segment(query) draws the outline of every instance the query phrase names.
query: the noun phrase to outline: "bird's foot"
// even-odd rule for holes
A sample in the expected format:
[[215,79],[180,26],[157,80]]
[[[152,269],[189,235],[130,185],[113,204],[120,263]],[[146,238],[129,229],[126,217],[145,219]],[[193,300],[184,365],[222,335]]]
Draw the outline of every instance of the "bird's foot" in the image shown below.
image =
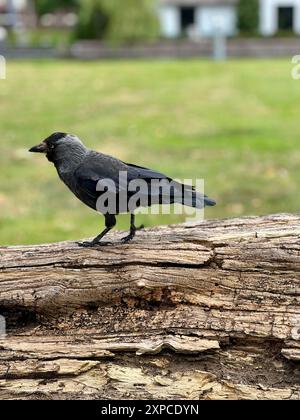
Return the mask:
[[130,234],[126,237],[121,240],[122,243],[125,244],[129,243],[135,238],[136,232],[141,230],[145,229],[145,227],[144,225],[140,225],[142,226],[133,229],[133,227]]
[[104,247],[114,245],[110,242],[105,242],[103,241],[97,242],[91,241],[93,242],[78,242],[79,247],[86,248]]
[[129,235],[121,240],[122,244],[127,244],[131,242],[134,238],[136,236],[133,234],[131,234]]

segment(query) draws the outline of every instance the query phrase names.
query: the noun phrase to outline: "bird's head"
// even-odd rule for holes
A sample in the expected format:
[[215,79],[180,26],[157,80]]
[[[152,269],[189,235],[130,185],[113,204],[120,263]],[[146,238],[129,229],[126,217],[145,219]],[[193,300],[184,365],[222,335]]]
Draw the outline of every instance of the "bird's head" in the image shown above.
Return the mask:
[[43,142],[38,145],[31,148],[28,152],[37,153],[41,153],[46,155],[49,161],[55,163],[65,159],[72,159],[73,156],[78,156],[85,153],[86,149],[87,150],[81,141],[77,136],[65,133],[60,132],[56,132],[48,137]]

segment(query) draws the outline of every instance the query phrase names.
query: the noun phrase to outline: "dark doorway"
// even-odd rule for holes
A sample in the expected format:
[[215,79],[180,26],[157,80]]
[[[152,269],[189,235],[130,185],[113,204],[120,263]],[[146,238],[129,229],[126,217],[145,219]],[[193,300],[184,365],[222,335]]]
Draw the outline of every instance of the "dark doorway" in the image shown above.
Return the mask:
[[181,25],[181,29],[183,33],[186,33],[187,29],[195,24],[195,7],[181,7],[180,9]]
[[294,23],[294,8],[292,7],[279,7],[278,10],[278,29],[281,31],[293,31]]

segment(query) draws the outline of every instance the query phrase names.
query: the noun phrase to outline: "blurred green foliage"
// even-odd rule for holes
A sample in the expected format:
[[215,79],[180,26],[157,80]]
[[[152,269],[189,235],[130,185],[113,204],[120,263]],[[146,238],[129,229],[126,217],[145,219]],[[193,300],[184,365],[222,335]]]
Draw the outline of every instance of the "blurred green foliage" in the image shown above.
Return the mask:
[[79,0],[80,9],[79,16],[79,21],[76,32],[76,37],[82,39],[107,39],[119,43],[133,43],[137,41],[145,41],[157,38],[159,34],[159,29],[157,17],[155,11],[155,0],[127,0],[124,4],[124,0]]
[[75,30],[75,37],[79,39],[102,39],[106,36],[109,20],[109,16],[107,8],[104,0],[79,0],[79,21],[77,26]]
[[73,8],[77,8],[78,6],[78,0],[35,0],[35,5],[37,13],[41,16],[42,15],[48,13],[50,13],[57,10]]
[[147,41],[155,39],[159,36],[159,29],[158,20],[155,11],[155,0],[126,0],[126,5],[124,8],[124,0],[106,0],[107,8],[109,15],[108,38],[115,42],[134,43],[138,41]]
[[258,33],[259,17],[259,0],[240,0],[238,6],[238,25],[239,29],[242,33],[251,34],[253,35]]
[[35,29],[28,30],[26,34],[27,41],[31,47],[50,47],[63,48],[71,43],[73,39],[69,31],[63,29],[55,28],[57,29],[49,28],[33,28]]

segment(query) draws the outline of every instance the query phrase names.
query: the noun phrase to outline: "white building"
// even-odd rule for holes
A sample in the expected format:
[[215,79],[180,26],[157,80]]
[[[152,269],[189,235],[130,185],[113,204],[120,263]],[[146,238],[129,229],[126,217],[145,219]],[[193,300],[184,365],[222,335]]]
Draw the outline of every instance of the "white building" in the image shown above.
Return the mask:
[[271,36],[281,31],[290,31],[297,35],[300,35],[300,0],[260,0],[260,33],[265,36]]
[[[162,35],[168,38],[177,38],[181,36],[192,35],[200,37],[211,37],[217,30],[221,31],[227,36],[232,36],[238,34],[238,15],[237,10],[239,0],[159,0],[159,16],[161,24]],[[300,36],[300,0],[259,0],[259,32],[264,36],[272,36],[283,31],[289,31]]]
[[192,33],[201,37],[209,37],[213,35],[218,27],[225,34],[229,37],[237,33],[237,9],[236,7],[238,0],[159,0],[159,14],[163,36],[170,38],[175,38]]

